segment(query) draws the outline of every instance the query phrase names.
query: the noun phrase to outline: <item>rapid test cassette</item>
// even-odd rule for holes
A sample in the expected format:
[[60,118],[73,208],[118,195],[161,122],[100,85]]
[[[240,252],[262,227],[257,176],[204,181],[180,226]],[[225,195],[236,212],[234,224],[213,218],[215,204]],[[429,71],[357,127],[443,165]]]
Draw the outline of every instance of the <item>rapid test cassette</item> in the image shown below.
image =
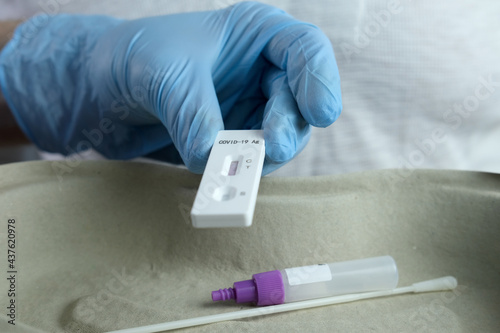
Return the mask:
[[265,155],[265,144],[262,130],[228,130],[219,132],[212,149],[191,212],[192,225],[197,228],[240,227],[249,227],[252,223],[257,196]]

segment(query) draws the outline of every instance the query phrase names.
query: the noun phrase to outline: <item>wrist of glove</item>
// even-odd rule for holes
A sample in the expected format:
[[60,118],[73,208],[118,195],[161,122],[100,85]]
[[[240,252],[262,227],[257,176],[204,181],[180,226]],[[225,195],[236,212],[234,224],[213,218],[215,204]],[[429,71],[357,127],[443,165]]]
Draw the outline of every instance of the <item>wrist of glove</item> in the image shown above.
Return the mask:
[[36,24],[36,17],[22,25],[0,56],[0,86],[20,125],[32,141],[44,150],[66,154],[93,148],[109,158],[127,159],[164,150],[168,159],[173,160],[172,151],[177,151],[185,164],[193,172],[202,173],[217,132],[222,129],[246,129],[263,128],[266,141],[266,160],[263,173],[268,173],[286,163],[302,150],[310,137],[310,125],[325,127],[337,119],[341,109],[339,76],[331,46],[327,38],[314,26],[298,21],[276,8],[256,3],[241,3],[223,10],[172,15],[127,21],[101,16],[57,15]]
[[43,150],[67,155],[91,148],[99,148],[103,142],[98,145],[92,144],[95,129],[101,127],[106,131],[110,125],[103,119],[89,81],[89,60],[97,42],[103,34],[121,24],[121,20],[103,16],[58,15],[53,17],[35,16],[18,27],[12,39],[0,55],[0,83],[6,99],[19,124],[30,140]]

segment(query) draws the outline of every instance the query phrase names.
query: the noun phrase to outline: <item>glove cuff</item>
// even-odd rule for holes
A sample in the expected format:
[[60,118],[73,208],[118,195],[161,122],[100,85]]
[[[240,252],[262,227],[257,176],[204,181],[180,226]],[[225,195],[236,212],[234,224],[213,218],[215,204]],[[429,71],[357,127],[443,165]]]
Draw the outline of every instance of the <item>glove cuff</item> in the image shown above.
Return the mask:
[[67,148],[77,141],[81,131],[76,125],[85,124],[85,119],[90,119],[88,112],[93,109],[86,78],[87,56],[101,35],[109,29],[121,23],[122,20],[104,16],[69,15],[65,14],[52,16],[43,14],[34,17],[19,25],[11,39],[0,54],[0,84],[4,97],[19,125],[28,138],[42,150],[60,153],[66,155],[70,153]]

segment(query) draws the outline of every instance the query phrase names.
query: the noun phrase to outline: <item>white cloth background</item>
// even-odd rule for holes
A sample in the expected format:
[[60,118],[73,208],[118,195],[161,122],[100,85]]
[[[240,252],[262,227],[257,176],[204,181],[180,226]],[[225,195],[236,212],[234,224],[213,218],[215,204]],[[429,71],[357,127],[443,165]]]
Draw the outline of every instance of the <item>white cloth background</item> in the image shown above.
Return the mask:
[[[500,27],[500,2],[464,0],[458,1],[402,0],[398,1],[274,0],[264,2],[282,8],[297,18],[318,25],[330,38],[335,49],[342,81],[344,110],[339,120],[328,129],[315,129],[309,145],[296,159],[273,174],[279,176],[335,174],[375,169],[404,167],[408,173],[414,168],[454,169],[484,171],[500,173]],[[34,0],[24,1],[0,0],[0,19],[30,16],[37,13],[57,14],[63,12],[93,14],[107,14],[127,18],[131,18],[179,12],[222,8],[237,1],[217,0],[206,1],[190,0],[160,1]]]

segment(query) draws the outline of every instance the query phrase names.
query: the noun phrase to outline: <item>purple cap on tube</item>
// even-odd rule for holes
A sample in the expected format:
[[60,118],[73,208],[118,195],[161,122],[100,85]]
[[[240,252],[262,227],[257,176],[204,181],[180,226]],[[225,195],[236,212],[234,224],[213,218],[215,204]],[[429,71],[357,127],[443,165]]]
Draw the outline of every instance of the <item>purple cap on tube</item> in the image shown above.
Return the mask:
[[253,279],[236,282],[234,283],[233,288],[221,289],[212,292],[212,297],[213,301],[218,301],[222,300],[235,299],[237,303],[253,302],[260,306],[280,304],[284,303],[284,288],[282,276],[280,270],[278,270],[254,274]]

